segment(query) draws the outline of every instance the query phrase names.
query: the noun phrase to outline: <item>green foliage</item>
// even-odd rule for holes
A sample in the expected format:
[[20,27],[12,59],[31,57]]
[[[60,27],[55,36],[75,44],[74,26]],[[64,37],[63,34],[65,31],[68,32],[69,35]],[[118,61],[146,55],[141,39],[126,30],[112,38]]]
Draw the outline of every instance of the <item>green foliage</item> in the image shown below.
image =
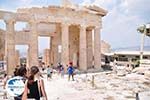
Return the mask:
[[144,26],[140,26],[137,30],[138,32],[143,33],[144,33],[144,31],[146,27]]

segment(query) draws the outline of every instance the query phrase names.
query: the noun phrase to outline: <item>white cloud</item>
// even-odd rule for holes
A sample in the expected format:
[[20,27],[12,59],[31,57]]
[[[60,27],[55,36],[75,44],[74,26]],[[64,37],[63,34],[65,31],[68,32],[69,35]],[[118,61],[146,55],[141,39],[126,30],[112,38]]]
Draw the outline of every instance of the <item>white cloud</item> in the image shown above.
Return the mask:
[[91,4],[95,5],[106,8],[108,9],[109,7],[109,9],[113,7],[111,6],[113,6],[117,3],[116,2],[115,0],[96,0]]
[[[111,44],[113,48],[119,47],[123,47],[134,46],[140,45],[140,32],[139,34],[136,30],[138,26],[139,25],[145,23],[147,22],[145,21],[150,21],[150,17],[146,17],[150,15],[150,8],[149,3],[150,5],[150,0],[96,0],[91,4],[93,4],[106,9],[107,11],[108,9],[108,13],[103,19],[103,24],[102,35],[102,39],[107,41]],[[150,42],[147,42],[149,40],[146,40],[146,43],[145,45],[149,45]]]
[[91,0],[83,0],[82,4],[80,4],[84,6],[85,5],[90,5],[91,4]]
[[13,11],[13,12],[17,10],[17,8],[25,8],[38,7],[47,6],[49,4],[48,1],[49,0],[15,0],[12,2],[7,2],[2,4],[2,2],[0,5],[0,9],[4,9],[8,11]]
[[29,4],[34,0],[19,0],[20,2]]
[[[140,40],[140,36],[138,32],[137,34],[136,27],[137,29],[138,25],[150,22],[150,8],[149,3],[150,5],[150,0],[83,0],[83,5],[87,4],[91,4],[99,6],[107,10],[108,10],[108,14],[103,18],[103,24],[102,35],[102,39],[106,40],[111,44],[113,48],[115,47],[124,46],[139,45]],[[46,5],[48,5],[48,1],[50,2],[50,0],[13,0],[15,2],[8,2],[9,4],[3,3],[0,4],[0,9],[4,9],[9,11],[16,10],[19,6],[20,8],[27,7],[37,6],[40,7]],[[150,44],[150,40],[147,39],[146,45],[148,45]],[[79,2],[81,0],[73,0],[77,2]],[[11,4],[11,6],[9,5],[10,4]]]

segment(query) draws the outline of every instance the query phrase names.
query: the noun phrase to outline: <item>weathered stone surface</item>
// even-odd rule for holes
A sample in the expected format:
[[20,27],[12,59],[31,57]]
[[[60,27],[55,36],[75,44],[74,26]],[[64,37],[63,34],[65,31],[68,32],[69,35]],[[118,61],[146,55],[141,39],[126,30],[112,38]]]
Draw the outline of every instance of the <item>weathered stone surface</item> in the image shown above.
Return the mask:
[[139,95],[139,100],[149,100],[150,98],[150,91],[143,91],[145,92],[140,92]]
[[[135,100],[136,96],[136,93],[139,93],[139,98],[142,98],[139,100],[149,100],[146,98],[149,98],[150,96],[148,91],[150,91],[150,87],[147,82],[149,82],[149,80],[142,75],[134,73],[128,74],[125,75],[127,76],[121,76],[121,77],[116,74],[110,73],[109,74],[105,72],[100,72],[102,73],[98,73],[94,74],[94,73],[84,75],[76,76],[77,81],[76,82],[78,83],[74,83],[73,87],[76,89],[81,88],[79,89],[83,91],[81,92],[86,92],[88,91],[90,95],[94,94],[96,96],[92,98],[95,100],[97,100],[96,97],[100,97],[103,99],[97,99],[100,100],[105,100],[109,99],[116,100]],[[95,87],[93,88],[91,83],[93,74],[95,76],[94,81]],[[87,97],[88,99],[88,96]]]
[[[15,54],[15,45],[18,44],[28,45],[28,52],[27,63],[28,61],[27,67],[30,67],[34,65],[38,65],[38,36],[46,36],[51,37],[52,42],[50,46],[50,51],[49,55],[50,61],[49,60],[47,64],[52,63],[57,67],[57,63],[61,62],[65,68],[66,71],[67,67],[67,66],[70,61],[75,63],[75,66],[79,68],[84,71],[87,71],[87,69],[93,67],[97,69],[101,69],[101,62],[100,41],[101,43],[100,35],[100,31],[102,23],[102,17],[106,15],[107,13],[108,12],[103,9],[95,6],[84,7],[74,6],[68,6],[68,3],[65,2],[64,5],[60,6],[52,6],[40,8],[36,7],[30,8],[21,8],[16,11],[18,12],[12,13],[10,12],[0,11],[0,19],[4,20],[6,24],[6,47],[5,58],[7,62],[8,68],[9,72],[7,73],[12,74],[13,69],[16,65],[15,61],[14,61],[13,57]],[[16,31],[14,28],[15,22],[17,22],[20,21],[28,23],[28,24],[25,29],[24,29],[20,31]],[[95,29],[94,36],[94,47],[92,41],[93,37],[91,32]],[[58,46],[61,46],[62,50],[59,52],[58,50]],[[89,33],[88,33],[87,29],[91,31]],[[94,55],[92,50],[94,50]],[[73,59],[75,58],[76,60]]]
[[144,72],[145,77],[149,78],[150,80],[150,70],[148,70]]

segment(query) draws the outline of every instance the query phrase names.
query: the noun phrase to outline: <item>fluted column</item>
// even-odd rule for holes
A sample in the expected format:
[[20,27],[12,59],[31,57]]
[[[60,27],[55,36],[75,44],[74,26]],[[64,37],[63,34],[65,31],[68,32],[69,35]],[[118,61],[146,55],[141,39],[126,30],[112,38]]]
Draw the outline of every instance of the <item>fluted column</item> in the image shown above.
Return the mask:
[[54,34],[51,39],[52,43],[51,41],[51,44],[52,57],[54,57],[52,59],[54,67],[55,66],[57,66],[60,61],[60,54],[58,48],[59,44],[60,46],[61,40],[61,29],[59,28],[61,28],[59,24],[56,24],[56,32],[55,30]]
[[53,36],[51,36],[50,39],[50,64],[54,64],[53,53],[53,48],[52,46],[53,42],[52,44],[53,40]]
[[61,25],[62,31],[62,36],[61,34],[62,39],[61,37],[62,41],[62,50],[61,57],[61,61],[65,68],[66,71],[66,68],[67,70],[66,65],[68,65],[69,61],[69,24],[62,23]]
[[5,42],[6,40],[5,45],[5,59],[7,63],[7,73],[8,75],[12,75],[15,67],[16,66],[15,61],[15,38],[14,25],[14,21],[10,20],[11,21],[6,21],[6,29]]
[[87,32],[87,67],[90,68],[92,67],[93,63],[93,47],[92,43],[93,45],[92,36],[92,29],[88,29]]
[[15,59],[17,67],[19,64],[20,66],[20,54],[19,50],[15,50]]
[[80,32],[79,43],[79,66],[80,70],[86,71],[87,69],[87,45],[86,41],[87,43],[86,36],[86,27],[85,26],[81,26],[80,28]]
[[28,67],[34,66],[38,66],[38,38],[37,27],[37,23],[34,21],[30,21],[31,29],[30,41],[29,50],[30,62],[29,60],[30,65],[29,63],[30,66]]
[[101,39],[100,38],[100,27],[95,27],[94,34],[94,67],[97,69],[101,69],[101,52],[100,45],[101,47],[100,43]]
[[43,58],[43,62],[45,63],[45,67],[46,66],[50,65],[50,49],[44,49]]
[[27,61],[26,65],[29,69],[30,65],[30,55],[29,48],[30,48],[28,44],[27,55]]

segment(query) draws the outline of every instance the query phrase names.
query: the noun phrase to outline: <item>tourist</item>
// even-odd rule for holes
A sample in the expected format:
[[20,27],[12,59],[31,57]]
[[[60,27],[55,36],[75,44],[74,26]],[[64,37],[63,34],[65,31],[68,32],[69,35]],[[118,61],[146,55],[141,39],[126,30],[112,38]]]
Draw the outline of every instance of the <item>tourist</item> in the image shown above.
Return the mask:
[[13,77],[16,76],[17,76],[18,67],[16,67],[13,73]]
[[8,79],[8,76],[5,72],[3,79],[3,83],[4,95],[3,99],[7,99],[7,94],[5,90],[6,83]]
[[44,86],[44,82],[42,78],[40,77],[40,73],[38,67],[36,66],[32,66],[30,70],[30,75],[28,79],[25,84],[25,88],[22,99],[23,100],[31,99],[40,100],[40,98],[44,98],[44,100],[48,100],[47,97]]
[[60,74],[62,65],[61,63],[58,63],[57,69],[59,74]]
[[2,88],[5,88],[7,80],[8,80],[8,77],[6,73],[5,72],[3,79],[4,87]]
[[117,71],[117,62],[115,58],[113,66],[113,71],[116,75]]
[[132,65],[131,67],[128,63],[126,66],[126,71],[129,73],[131,73],[132,69]]
[[[52,78],[53,69],[51,68],[49,67],[51,66],[47,66],[47,80],[51,78]],[[52,64],[51,63],[51,65],[52,65]]]
[[70,62],[68,68],[67,67],[68,75],[68,79],[70,82],[70,78],[72,75],[72,79],[74,82],[74,71],[73,64],[74,63]]
[[43,61],[42,66],[42,70],[44,73],[45,67],[45,63]]
[[[26,67],[22,66],[18,68],[16,74],[16,76],[18,76],[22,77],[22,82],[23,80],[24,84],[27,78],[26,76],[27,72]],[[14,97],[14,100],[21,100],[22,98],[22,94],[16,97]]]
[[63,64],[60,68],[61,77],[64,78],[64,72],[65,74]]

